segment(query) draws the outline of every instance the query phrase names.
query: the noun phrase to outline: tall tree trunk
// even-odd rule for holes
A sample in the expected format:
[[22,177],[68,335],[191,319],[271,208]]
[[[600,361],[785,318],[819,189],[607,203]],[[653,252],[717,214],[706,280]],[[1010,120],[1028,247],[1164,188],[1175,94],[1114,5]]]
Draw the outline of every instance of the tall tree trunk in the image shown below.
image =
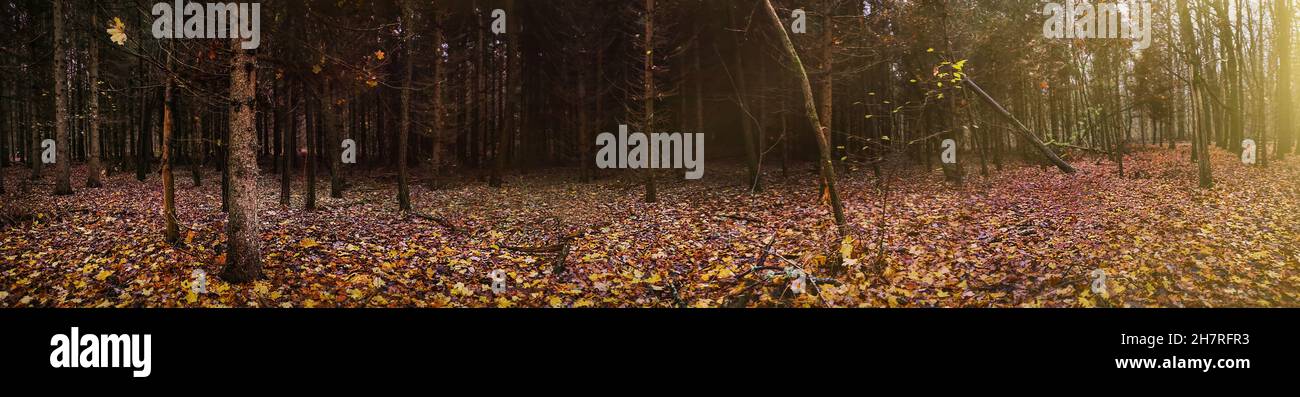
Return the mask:
[[[303,113],[301,117],[303,122],[301,128],[305,128],[304,137],[307,152],[304,163],[306,178],[306,182],[304,200],[304,208],[310,211],[316,209],[316,169],[318,161],[319,149],[317,139],[318,133],[317,129],[318,125],[317,119],[319,111],[315,109],[308,113],[308,105],[314,102],[301,99],[302,103]],[[305,91],[305,85],[300,88],[300,92]]]
[[579,146],[579,181],[582,183],[589,183],[592,179],[592,143],[588,129],[588,124],[587,107],[585,102],[587,98],[587,80],[585,71],[586,65],[580,64],[577,67],[578,71],[577,94],[575,98],[575,102],[577,107],[577,127],[578,134],[577,138]]
[[338,121],[339,104],[335,94],[332,78],[328,77],[324,81],[325,92],[323,97],[326,102],[322,112],[325,135],[325,142],[329,164],[331,181],[330,198],[343,198],[343,183],[341,164],[341,152],[340,125]]
[[[736,39],[735,62],[735,76],[731,76],[736,93],[737,104],[740,109],[739,114],[746,161],[746,170],[747,174],[746,181],[749,185],[751,194],[763,191],[759,171],[759,160],[758,156],[760,144],[756,141],[753,117],[753,113],[748,106],[749,94],[744,64],[743,38],[748,34],[743,28],[737,27]],[[738,11],[734,9],[730,12],[732,26],[739,26],[740,22],[737,16]]]
[[398,154],[398,198],[399,210],[405,212],[411,210],[408,186],[407,154],[408,150],[408,139],[410,127],[410,102],[413,67],[413,60],[412,39],[414,35],[410,30],[413,26],[414,11],[410,0],[403,0],[402,5],[402,21],[404,36],[403,40],[405,48],[403,85],[401,89],[401,119],[399,129]]
[[[1176,0],[1181,28],[1181,40],[1188,50],[1188,63],[1192,64],[1193,74],[1193,97],[1205,86],[1197,53],[1195,37],[1186,0]],[[1213,180],[1207,150],[1209,139],[1209,126],[1198,126],[1194,130],[1193,139],[1194,151],[1198,165],[1198,181],[1201,188],[1209,189],[1213,187]]]
[[194,187],[198,187],[202,186],[202,173],[201,168],[205,162],[205,156],[203,144],[204,138],[203,134],[202,112],[191,107],[192,116],[192,129],[188,135],[191,141],[187,146],[189,162],[193,185]]
[[164,240],[169,243],[174,244],[179,241],[179,232],[175,212],[174,183],[171,156],[174,130],[173,109],[173,82],[169,79],[164,91],[162,133],[162,141],[161,176],[163,187],[163,216],[165,224]]
[[[95,188],[102,186],[101,173],[100,111],[99,106],[99,40],[92,36],[89,40],[89,67],[89,119],[90,124],[88,140],[89,144],[89,150],[86,187]],[[91,10],[91,27],[99,26],[97,12]]]
[[[643,73],[644,85],[644,132],[648,137],[653,132],[654,120],[655,85],[653,72],[654,66],[654,58],[653,25],[655,10],[654,0],[645,0],[644,55],[645,60]],[[648,203],[657,202],[657,197],[654,168],[647,168],[646,172],[645,196],[644,201]],[[652,158],[656,155],[654,151],[654,146],[648,141],[644,143],[651,146],[647,152]]]
[[256,82],[255,58],[240,47],[240,39],[231,39],[233,53],[230,94],[232,103],[230,117],[229,167],[231,171],[229,218],[227,224],[228,258],[222,277],[228,281],[236,283],[253,281],[261,275],[260,232],[258,217],[258,209],[256,147],[254,124],[255,112],[254,106]]
[[73,193],[70,182],[70,167],[71,163],[70,150],[70,142],[68,130],[68,95],[66,85],[67,64],[66,55],[66,35],[64,31],[63,14],[63,0],[54,0],[53,5],[54,44],[53,46],[54,60],[53,64],[55,105],[55,116],[54,121],[57,145],[56,150],[56,177],[54,195],[69,195]]
[[489,185],[493,187],[501,187],[504,169],[509,155],[516,123],[515,119],[517,99],[520,95],[520,79],[515,70],[518,55],[523,55],[519,48],[517,17],[515,11],[514,0],[506,0],[506,8],[511,15],[507,17],[507,42],[505,54],[506,61],[503,91],[506,93],[503,99],[504,110],[500,115],[505,119],[500,123],[501,127],[498,137],[498,142],[496,146],[495,161],[491,174]]
[[291,199],[291,176],[293,172],[291,159],[296,155],[297,149],[293,142],[292,114],[285,114],[284,110],[288,108],[290,92],[287,85],[282,82],[278,82],[276,101],[278,105],[276,111],[277,123],[281,125],[280,131],[281,137],[280,160],[280,194],[279,199],[282,207],[289,207]]
[[446,66],[444,62],[442,46],[444,39],[441,25],[442,21],[441,15],[435,7],[434,12],[434,20],[433,37],[435,50],[433,100],[433,125],[431,133],[431,144],[429,178],[429,188],[433,189],[439,186],[442,159],[444,126],[443,82]]
[[828,136],[829,132],[829,126],[825,125],[819,118],[817,107],[808,77],[801,60],[782,22],[770,0],[762,0],[772,26],[780,39],[786,54],[792,61],[794,70],[797,74],[804,99],[804,106],[806,115],[812,127],[819,147],[820,162],[820,176],[825,184],[830,200],[839,236],[843,238],[849,235],[842,204],[835,183],[835,174]]
[[[1292,26],[1293,10],[1291,4],[1292,0],[1274,0],[1274,13],[1276,37],[1273,46],[1278,64],[1275,92],[1274,120],[1276,141],[1273,156],[1279,159],[1290,152],[1295,141],[1296,127],[1294,123],[1294,111],[1292,93],[1293,76],[1292,53]],[[1266,152],[1260,154],[1267,156]]]

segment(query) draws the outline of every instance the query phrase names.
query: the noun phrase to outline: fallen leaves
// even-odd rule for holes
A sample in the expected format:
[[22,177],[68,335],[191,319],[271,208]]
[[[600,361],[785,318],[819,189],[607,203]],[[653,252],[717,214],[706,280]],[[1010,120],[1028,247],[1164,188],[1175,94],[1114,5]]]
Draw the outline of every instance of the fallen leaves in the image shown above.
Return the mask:
[[[773,306],[914,307],[1295,306],[1300,304],[1300,254],[1296,250],[1298,162],[1293,158],[1264,168],[1240,166],[1230,155],[1216,152],[1216,190],[1197,190],[1185,145],[1176,151],[1139,150],[1126,159],[1126,166],[1153,178],[1118,178],[1110,163],[1081,162],[1076,177],[1031,167],[1010,168],[962,187],[949,186],[935,173],[903,168],[891,171],[894,186],[883,202],[870,177],[851,173],[842,182],[852,236],[838,238],[814,181],[768,176],[766,191],[752,196],[727,176],[744,172],[721,164],[703,181],[666,181],[660,186],[661,204],[642,204],[639,194],[621,188],[637,179],[616,177],[585,185],[573,183],[562,173],[531,173],[498,190],[471,183],[435,191],[413,188],[416,206],[455,226],[398,213],[392,204],[393,187],[359,176],[344,200],[322,197],[317,212],[300,211],[301,181],[294,185],[294,208],[276,206],[279,182],[269,175],[261,182],[264,279],[241,286],[194,274],[218,274],[226,262],[219,185],[177,187],[178,215],[187,232],[176,247],[161,241],[157,179],[138,182],[125,173],[108,178],[104,189],[78,190],[73,197],[51,197],[40,190],[15,200],[33,209],[31,219],[0,228],[0,307],[314,307],[399,306],[430,307],[668,307]],[[562,272],[553,267],[557,252],[518,252],[504,247],[555,247],[569,240]],[[1089,273],[1105,268],[1104,288],[1093,290]]]

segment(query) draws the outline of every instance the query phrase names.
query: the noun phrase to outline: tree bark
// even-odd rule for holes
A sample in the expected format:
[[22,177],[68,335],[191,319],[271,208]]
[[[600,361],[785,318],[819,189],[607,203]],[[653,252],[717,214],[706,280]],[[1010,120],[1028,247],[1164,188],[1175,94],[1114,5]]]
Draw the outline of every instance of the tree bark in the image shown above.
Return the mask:
[[277,123],[281,125],[280,132],[281,136],[280,161],[280,203],[282,207],[289,207],[291,199],[291,177],[293,171],[291,158],[296,155],[297,151],[292,139],[293,129],[290,121],[292,116],[284,114],[284,109],[288,108],[290,92],[286,84],[280,81],[277,93],[277,99],[278,109],[276,109]]
[[1290,152],[1294,144],[1296,127],[1294,123],[1294,113],[1292,93],[1293,76],[1292,53],[1292,23],[1293,11],[1290,0],[1274,0],[1275,8],[1274,12],[1276,37],[1273,45],[1279,65],[1276,78],[1274,118],[1276,142],[1273,154],[1274,158],[1281,159],[1285,154]]
[[238,283],[253,281],[261,275],[260,230],[258,219],[258,210],[256,147],[254,124],[254,98],[256,83],[255,58],[240,47],[240,39],[231,39],[231,49],[234,54],[232,61],[230,97],[232,101],[230,115],[229,166],[231,175],[229,218],[227,224],[228,257],[226,266],[221,276],[229,282]]
[[162,214],[165,222],[164,241],[173,244],[179,241],[179,232],[175,214],[174,181],[171,162],[172,142],[174,131],[174,125],[172,104],[173,100],[173,83],[170,79],[164,89],[162,134],[162,141],[161,176],[163,187],[163,210]]
[[398,156],[398,203],[400,211],[405,212],[412,210],[409,196],[407,163],[408,141],[410,126],[410,103],[413,68],[413,60],[412,39],[414,34],[410,31],[413,26],[414,10],[410,0],[404,0],[402,4],[402,21],[404,36],[405,52],[403,85],[401,89],[401,119],[399,129]]
[[323,98],[326,102],[322,112],[325,132],[325,144],[328,149],[330,176],[330,198],[342,198],[344,185],[341,167],[341,152],[340,125],[338,121],[339,104],[335,94],[332,78],[327,76],[324,83],[325,91]]
[[434,46],[435,50],[433,100],[433,115],[431,137],[429,188],[438,188],[440,181],[443,145],[444,106],[443,101],[443,80],[446,66],[443,62],[443,52],[442,47],[444,39],[441,23],[441,15],[435,8],[433,12],[435,21],[433,31]]
[[[643,74],[644,92],[644,132],[648,137],[653,132],[654,120],[654,111],[655,89],[653,69],[654,69],[654,58],[653,25],[655,9],[654,0],[645,0],[645,14],[644,43],[645,60]],[[647,168],[646,172],[645,195],[644,201],[648,203],[657,202],[657,196],[654,169]],[[644,143],[651,146],[647,152],[653,159],[655,147],[648,141]]]
[[[1195,36],[1188,9],[1187,0],[1177,0],[1177,6],[1180,20],[1182,41],[1188,48],[1187,61],[1192,65],[1193,73],[1193,96],[1206,86],[1202,79],[1200,63],[1196,54]],[[1208,189],[1213,187],[1213,179],[1208,156],[1209,130],[1205,124],[1193,129],[1193,150],[1198,168],[1198,183],[1201,188]]]
[[[90,124],[88,142],[89,140],[86,188],[97,188],[102,186],[101,175],[100,111],[99,106],[99,40],[93,37],[89,39],[89,58],[88,62],[89,84],[89,119]],[[99,26],[96,12],[91,10],[91,26],[95,27]]]
[[68,102],[66,84],[67,65],[66,54],[66,35],[64,31],[63,12],[63,0],[54,0],[53,5],[54,44],[53,46],[54,60],[53,64],[55,105],[55,116],[54,120],[57,146],[56,151],[56,177],[54,195],[69,195],[73,193],[70,182],[70,167],[71,163],[70,150],[70,142],[68,130]]
[[506,8],[510,14],[507,18],[507,45],[505,53],[506,59],[504,89],[503,108],[501,126],[496,147],[495,160],[490,179],[489,185],[493,187],[501,187],[503,183],[503,174],[509,154],[516,125],[515,119],[517,99],[520,95],[520,79],[515,70],[518,55],[523,53],[519,51],[518,28],[515,12],[514,0],[506,0]]
[[[308,114],[308,105],[313,102],[305,100],[301,95],[300,99],[302,106],[302,114],[300,115],[302,123],[300,127],[304,129],[304,139],[307,151],[304,162],[306,182],[304,200],[304,208],[309,211],[316,209],[316,175],[317,159],[319,151],[317,140],[317,128],[316,115],[319,111],[315,110]],[[300,92],[305,93],[305,87],[300,86]]]

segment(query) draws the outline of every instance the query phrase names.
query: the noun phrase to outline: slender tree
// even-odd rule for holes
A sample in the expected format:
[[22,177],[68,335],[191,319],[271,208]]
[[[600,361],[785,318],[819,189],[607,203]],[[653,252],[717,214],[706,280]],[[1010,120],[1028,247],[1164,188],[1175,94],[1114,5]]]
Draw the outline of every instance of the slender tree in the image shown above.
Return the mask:
[[[102,186],[101,177],[101,149],[100,132],[101,124],[100,115],[99,94],[101,82],[99,80],[99,40],[97,35],[90,35],[88,49],[89,109],[89,115],[88,158],[86,188],[97,188]],[[92,9],[91,14],[91,27],[99,27],[97,12]]]
[[398,148],[398,203],[400,211],[406,212],[411,210],[408,183],[408,166],[407,162],[408,140],[411,122],[410,114],[411,108],[411,89],[413,70],[413,41],[414,13],[412,0],[403,0],[402,5],[402,33],[406,52],[403,67],[404,71],[403,82],[401,89],[401,119],[399,127]]
[[68,129],[68,98],[66,78],[67,74],[66,43],[67,39],[64,27],[63,0],[53,0],[53,14],[54,59],[53,66],[55,105],[55,117],[53,121],[56,133],[56,177],[54,195],[68,195],[72,194],[70,179],[71,160],[70,151],[71,144]]
[[769,20],[777,36],[780,40],[786,56],[790,59],[799,82],[804,101],[804,109],[813,131],[819,148],[819,167],[821,179],[825,184],[826,190],[829,197],[838,232],[841,238],[848,236],[848,230],[842,204],[835,182],[835,173],[829,139],[830,128],[829,121],[824,121],[819,119],[818,109],[806,71],[800,58],[786,30],[770,0],[762,0]]
[[172,143],[174,132],[173,107],[173,82],[169,79],[164,90],[162,137],[161,177],[163,186],[163,216],[165,224],[164,240],[169,243],[175,243],[179,241],[179,232],[176,217],[175,205],[174,180],[171,163]]
[[[655,0],[645,0],[644,45],[645,54],[644,59],[643,81],[644,87],[643,93],[644,107],[644,133],[649,134],[653,132],[654,124],[654,103],[655,99],[654,64],[654,34]],[[657,197],[654,168],[648,168],[645,172],[646,176],[644,201],[648,203],[657,202]],[[650,142],[645,142],[651,147],[647,152],[652,158],[655,156],[654,147]]]
[[1292,95],[1293,91],[1292,36],[1292,21],[1294,11],[1291,4],[1293,0],[1274,0],[1274,17],[1276,38],[1274,39],[1273,48],[1278,65],[1274,98],[1274,119],[1276,142],[1273,154],[1275,158],[1281,158],[1292,150],[1296,138],[1295,113]]

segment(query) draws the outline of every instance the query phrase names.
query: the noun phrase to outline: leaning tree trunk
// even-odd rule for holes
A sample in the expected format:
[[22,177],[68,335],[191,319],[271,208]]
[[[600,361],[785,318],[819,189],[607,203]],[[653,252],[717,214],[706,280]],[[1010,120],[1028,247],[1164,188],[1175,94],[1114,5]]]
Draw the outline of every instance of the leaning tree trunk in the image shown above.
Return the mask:
[[809,80],[801,60],[780,18],[769,0],[763,0],[769,18],[782,43],[787,56],[791,59],[799,81],[804,100],[805,113],[813,129],[819,148],[821,178],[825,184],[829,196],[839,235],[842,239],[848,235],[848,230],[842,205],[835,183],[835,174],[828,136],[830,128],[819,119],[818,112]]
[[232,101],[230,114],[229,167],[231,174],[229,216],[227,224],[228,253],[227,264],[221,276],[228,281],[237,283],[253,281],[261,275],[260,234],[258,219],[256,143],[254,96],[256,83],[255,58],[240,47],[240,39],[231,39],[233,53],[230,95]]
[[63,0],[55,0],[53,4],[54,46],[53,50],[54,54],[53,70],[55,87],[55,117],[54,121],[57,141],[56,154],[56,183],[54,191],[54,195],[67,195],[72,194],[70,179],[70,141],[67,127],[68,119],[68,104],[66,88],[66,69],[67,63],[65,51],[66,40],[63,23]]
[[[99,104],[98,98],[99,88],[99,41],[92,37],[89,44],[88,76],[89,80],[89,125],[88,148],[89,154],[88,159],[86,188],[96,188],[102,186],[101,175],[101,154]],[[98,26],[97,12],[91,11],[91,26]]]
[[1029,129],[989,95],[983,89],[967,76],[963,81],[966,85],[975,91],[979,96],[982,99],[997,111],[999,115],[1011,122],[1017,129],[1013,130],[1022,138],[1030,142],[1051,162],[1064,173],[1073,173],[1077,171],[1068,163],[1063,160],[1054,152],[1049,148]]

